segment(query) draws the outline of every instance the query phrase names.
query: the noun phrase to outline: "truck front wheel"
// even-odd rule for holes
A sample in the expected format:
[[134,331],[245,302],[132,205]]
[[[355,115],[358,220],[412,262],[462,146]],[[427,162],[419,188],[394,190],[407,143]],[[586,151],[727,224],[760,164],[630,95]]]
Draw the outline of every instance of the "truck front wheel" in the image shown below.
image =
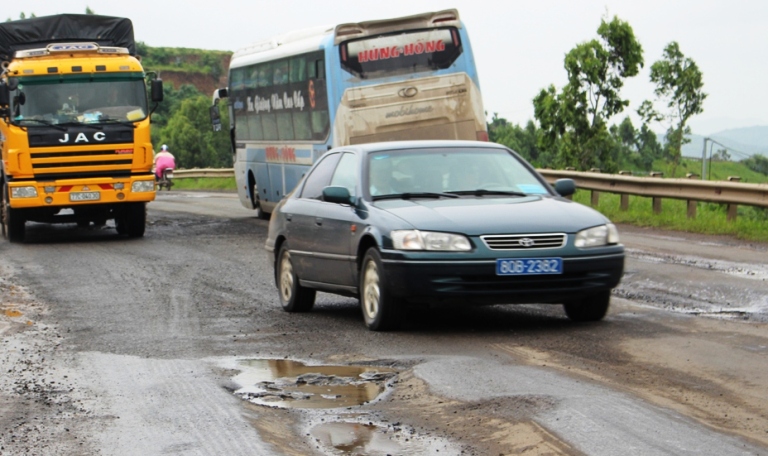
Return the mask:
[[0,215],[2,219],[2,233],[4,238],[13,243],[23,242],[25,234],[25,221],[20,211],[16,209],[11,208],[9,200],[9,190],[7,184],[2,186],[2,206]]
[[145,231],[146,221],[146,203],[128,203],[127,207],[124,208],[116,219],[116,229],[119,234],[125,234],[132,238],[139,237],[143,237]]

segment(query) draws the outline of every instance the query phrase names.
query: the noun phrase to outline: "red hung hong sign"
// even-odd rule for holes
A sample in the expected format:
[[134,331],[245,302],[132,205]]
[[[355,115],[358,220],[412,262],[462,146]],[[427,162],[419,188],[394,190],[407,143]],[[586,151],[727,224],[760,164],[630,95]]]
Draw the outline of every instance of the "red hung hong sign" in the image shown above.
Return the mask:
[[341,64],[344,69],[362,78],[377,77],[406,72],[430,71],[449,67],[461,53],[461,46],[457,29],[452,27],[414,31],[363,38],[346,42],[340,45]]

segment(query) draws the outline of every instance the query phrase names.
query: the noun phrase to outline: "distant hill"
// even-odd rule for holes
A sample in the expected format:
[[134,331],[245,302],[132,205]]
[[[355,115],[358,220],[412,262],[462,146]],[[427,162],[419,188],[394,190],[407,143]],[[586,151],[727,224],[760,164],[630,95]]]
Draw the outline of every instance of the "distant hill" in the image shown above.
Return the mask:
[[214,89],[227,86],[227,73],[232,52],[226,51],[216,51],[186,48],[154,47],[149,46],[139,41],[137,45],[137,53],[141,56],[142,64],[146,70],[156,72],[165,83],[170,83],[177,89],[182,85],[187,84],[194,85],[202,94],[211,95]]
[[[768,156],[768,126],[755,126],[749,127],[726,130],[706,136],[716,142],[715,144],[707,143],[707,156],[710,152],[710,147],[713,154],[721,149],[726,149],[730,155],[732,160],[741,160],[755,154],[760,154]],[[690,136],[691,142],[683,146],[682,155],[688,157],[702,158],[704,140],[704,136],[694,134]],[[659,135],[659,140],[663,141],[664,135]]]

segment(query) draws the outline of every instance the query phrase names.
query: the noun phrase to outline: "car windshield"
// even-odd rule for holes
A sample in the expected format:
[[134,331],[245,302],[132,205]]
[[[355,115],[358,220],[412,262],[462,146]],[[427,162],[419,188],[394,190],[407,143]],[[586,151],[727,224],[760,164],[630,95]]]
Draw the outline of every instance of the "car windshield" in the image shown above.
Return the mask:
[[390,199],[399,195],[413,197],[419,194],[437,196],[443,195],[450,196],[463,195],[479,197],[498,196],[514,196],[550,193],[539,178],[517,158],[512,154],[502,149],[470,148],[451,148],[449,149],[422,149],[379,152],[370,154],[367,169],[367,186],[369,194],[374,200],[383,199]]
[[116,80],[112,79],[85,81],[79,79],[61,82],[47,79],[38,82],[33,80],[22,82],[11,94],[12,121],[18,125],[52,125],[78,123],[93,124],[115,122],[131,122],[145,119],[148,112],[144,81],[140,79]]

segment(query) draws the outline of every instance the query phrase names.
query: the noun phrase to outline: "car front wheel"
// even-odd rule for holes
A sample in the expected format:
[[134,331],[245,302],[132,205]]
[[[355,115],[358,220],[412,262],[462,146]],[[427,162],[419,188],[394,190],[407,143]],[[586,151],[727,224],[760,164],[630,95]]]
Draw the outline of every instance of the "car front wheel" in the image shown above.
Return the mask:
[[378,249],[370,248],[366,253],[361,267],[359,292],[361,308],[366,326],[372,331],[385,331],[395,329],[400,326],[401,320],[399,304],[391,297],[385,278],[383,264]]
[[606,290],[586,297],[579,300],[569,301],[564,304],[564,311],[570,320],[580,322],[590,322],[602,320],[607,313],[609,307],[611,294],[610,290]]
[[281,304],[283,309],[288,312],[307,312],[311,310],[314,304],[316,293],[314,289],[304,287],[299,284],[299,279],[294,270],[290,252],[287,243],[283,243],[279,251],[277,266],[277,285],[280,297]]

